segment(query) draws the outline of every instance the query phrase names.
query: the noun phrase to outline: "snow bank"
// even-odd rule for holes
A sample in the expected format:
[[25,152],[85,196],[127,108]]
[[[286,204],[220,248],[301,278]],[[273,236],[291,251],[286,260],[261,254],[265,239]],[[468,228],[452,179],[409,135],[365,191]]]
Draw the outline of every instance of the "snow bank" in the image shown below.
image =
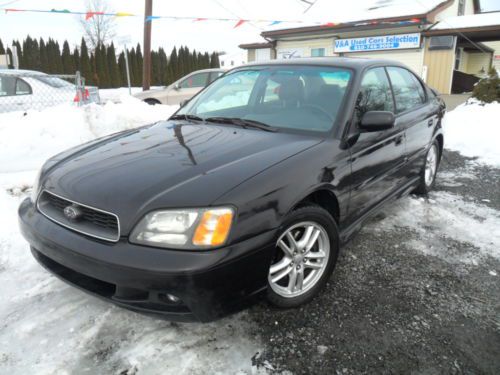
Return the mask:
[[[385,207],[386,218],[381,221],[370,225],[371,230],[378,231],[397,230],[398,226],[410,228],[415,232],[415,237],[407,240],[408,245],[426,254],[437,256],[448,261],[474,264],[483,258],[489,256],[500,259],[500,230],[500,212],[482,204],[466,201],[462,197],[445,192],[432,192],[429,199],[410,197],[397,201]],[[471,244],[470,249],[465,253],[463,246],[459,252],[451,244],[451,240]]]
[[179,106],[151,106],[137,99],[124,94],[118,104],[108,102],[102,106],[94,104],[82,107],[66,104],[41,111],[28,111],[26,115],[22,112],[15,112],[0,114],[0,173],[6,172],[37,169],[49,157],[71,147],[104,135],[144,125],[168,118]]
[[478,161],[500,167],[500,103],[494,103],[482,105],[475,103],[461,105],[452,111],[447,113],[444,119],[445,141],[445,147],[452,150],[459,151],[462,155],[470,157],[478,157]]

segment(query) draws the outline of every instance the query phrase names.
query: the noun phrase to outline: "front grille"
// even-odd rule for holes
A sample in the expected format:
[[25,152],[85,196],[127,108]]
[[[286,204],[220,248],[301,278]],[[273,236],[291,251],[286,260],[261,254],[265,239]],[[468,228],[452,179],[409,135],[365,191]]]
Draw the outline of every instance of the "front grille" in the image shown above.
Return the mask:
[[[43,191],[38,198],[37,207],[42,214],[51,220],[63,226],[78,232],[97,238],[114,242],[118,241],[120,234],[119,221],[117,216],[111,213],[76,202],[67,199],[54,194],[47,191]],[[69,218],[65,213],[65,209],[69,207],[74,208],[78,213],[78,217],[73,219]]]

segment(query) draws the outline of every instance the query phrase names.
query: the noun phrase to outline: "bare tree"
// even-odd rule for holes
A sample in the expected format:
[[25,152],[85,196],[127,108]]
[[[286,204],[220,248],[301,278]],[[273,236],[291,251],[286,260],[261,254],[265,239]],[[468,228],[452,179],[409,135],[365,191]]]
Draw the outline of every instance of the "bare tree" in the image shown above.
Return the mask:
[[[93,50],[100,44],[105,44],[111,40],[116,35],[115,30],[115,21],[114,17],[91,13],[93,14],[80,17],[79,20],[83,30],[85,39],[90,48]],[[87,12],[109,13],[110,11],[105,0],[86,0],[85,4]]]

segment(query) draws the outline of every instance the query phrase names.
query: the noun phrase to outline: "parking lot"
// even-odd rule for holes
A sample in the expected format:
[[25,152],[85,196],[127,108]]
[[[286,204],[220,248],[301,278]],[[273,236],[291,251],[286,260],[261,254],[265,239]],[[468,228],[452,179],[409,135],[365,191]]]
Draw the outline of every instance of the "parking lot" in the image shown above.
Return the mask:
[[498,374],[500,370],[500,285],[499,281],[500,225],[500,170],[478,165],[454,152],[446,152],[437,181],[436,191],[427,199],[409,197],[395,202],[376,217],[344,248],[331,281],[322,295],[304,308],[287,311],[276,311],[263,304],[251,310],[250,316],[257,324],[265,349],[259,360],[271,362],[276,370],[289,370],[296,374],[410,373],[423,374],[449,373],[460,374]]

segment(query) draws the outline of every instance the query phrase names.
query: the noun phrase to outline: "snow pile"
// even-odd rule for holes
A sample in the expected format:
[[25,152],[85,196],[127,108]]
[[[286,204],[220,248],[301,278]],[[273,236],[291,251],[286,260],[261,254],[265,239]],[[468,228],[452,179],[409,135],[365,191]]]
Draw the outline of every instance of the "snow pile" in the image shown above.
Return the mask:
[[444,119],[445,141],[445,147],[452,150],[459,151],[462,155],[470,157],[478,157],[478,161],[500,167],[500,103],[492,103],[483,105],[476,103],[461,105],[452,111],[447,113]]
[[465,28],[480,27],[500,25],[500,12],[493,12],[487,13],[449,17],[441,21],[431,28],[432,30],[457,29]]
[[179,106],[151,106],[139,100],[126,95],[122,96],[120,104],[109,102],[102,106],[94,104],[82,107],[78,107],[68,104],[48,108],[42,111],[28,111],[26,115],[22,112],[13,112],[0,114],[0,173],[5,172],[37,169],[49,157],[71,147],[105,135],[166,119],[176,110]]
[[[459,196],[444,192],[430,193],[430,199],[411,197],[396,201],[385,208],[386,218],[380,222],[370,225],[371,230],[378,231],[394,230],[400,227],[408,227],[415,231],[415,238],[409,238],[408,243],[411,247],[430,255],[436,256],[452,262],[473,263],[488,255],[500,260],[500,230],[500,212],[481,204],[465,201]],[[450,246],[450,239],[463,243],[474,244],[467,253],[460,252],[456,253],[456,249]]]

